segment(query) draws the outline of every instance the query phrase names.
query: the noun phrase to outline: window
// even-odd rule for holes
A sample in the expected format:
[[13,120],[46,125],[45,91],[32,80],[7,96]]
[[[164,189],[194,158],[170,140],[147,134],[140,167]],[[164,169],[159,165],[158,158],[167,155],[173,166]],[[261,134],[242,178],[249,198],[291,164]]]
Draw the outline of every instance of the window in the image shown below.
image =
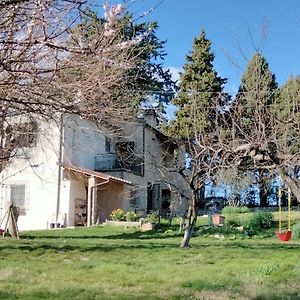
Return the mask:
[[163,163],[165,167],[173,168],[178,166],[178,150],[174,148],[174,145],[170,144],[166,144],[163,156]]
[[143,176],[144,168],[144,162],[143,157],[138,157],[135,152],[135,148],[134,141],[130,141],[128,142],[120,142],[116,143],[115,148],[115,152],[117,160],[117,166],[128,171],[130,171],[134,174],[141,176]]
[[134,153],[134,142],[132,141],[128,142],[117,142],[115,148],[116,156],[121,167],[125,168],[126,169],[131,169],[132,166],[134,161],[135,156]]
[[139,198],[137,190],[133,190],[135,191],[130,191],[130,197],[129,201],[130,207],[136,208],[137,206],[138,208],[138,204]]
[[18,147],[35,147],[37,143],[37,124],[33,122],[29,122],[31,123],[27,123],[15,124],[13,127],[13,132],[14,142],[17,148]]
[[105,152],[109,153],[110,151],[111,153],[111,140],[107,137],[105,135]]
[[25,193],[26,185],[24,184],[13,184],[11,185],[10,186],[10,200],[13,205],[19,208],[20,212],[20,216],[21,215],[26,213],[26,202]]

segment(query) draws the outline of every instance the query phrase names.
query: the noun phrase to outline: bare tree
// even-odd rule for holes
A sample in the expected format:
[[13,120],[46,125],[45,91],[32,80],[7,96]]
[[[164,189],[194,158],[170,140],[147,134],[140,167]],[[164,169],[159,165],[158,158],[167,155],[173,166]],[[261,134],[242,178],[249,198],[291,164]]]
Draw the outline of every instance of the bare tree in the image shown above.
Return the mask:
[[[46,119],[53,118],[58,121],[61,113],[75,113],[104,124],[113,120],[128,117],[128,113],[133,101],[132,92],[143,93],[135,88],[135,83],[140,73],[129,71],[134,69],[144,50],[138,45],[152,32],[153,28],[126,36],[126,28],[130,26],[133,21],[129,18],[125,18],[126,8],[121,5],[108,5],[106,1],[102,3],[86,0],[59,0],[49,1],[27,0],[13,0],[0,2],[0,102],[1,106],[0,117],[0,172],[6,162],[13,154],[13,149],[17,147],[19,136],[9,123],[9,117],[18,114],[27,115],[28,121],[35,115]],[[104,10],[104,15],[97,25],[96,30],[90,30],[90,24],[86,22],[92,12],[98,9],[101,5]]]

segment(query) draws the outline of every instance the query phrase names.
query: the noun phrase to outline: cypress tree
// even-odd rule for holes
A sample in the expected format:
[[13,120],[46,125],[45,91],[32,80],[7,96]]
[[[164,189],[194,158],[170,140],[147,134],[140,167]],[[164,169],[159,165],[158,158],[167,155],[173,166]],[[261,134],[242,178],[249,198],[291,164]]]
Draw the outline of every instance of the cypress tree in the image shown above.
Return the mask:
[[[277,85],[274,74],[270,71],[268,63],[264,57],[259,53],[255,53],[250,61],[242,78],[238,93],[236,98],[235,107],[237,109],[239,117],[236,119],[239,124],[237,131],[237,138],[247,141],[252,143],[252,147],[259,149],[260,153],[264,153],[268,150],[266,149],[270,137],[273,133],[274,117],[272,113],[274,108],[276,97]],[[260,204],[262,206],[267,206],[268,189],[269,181],[267,178],[268,171],[260,168],[257,172],[257,176],[259,188]]]
[[[179,137],[187,138],[191,138],[195,132],[204,131],[211,131],[215,126],[216,117],[215,106],[216,99],[221,99],[220,94],[221,95],[223,88],[223,84],[226,83],[226,79],[219,77],[213,67],[213,63],[215,56],[211,50],[211,42],[207,39],[204,31],[202,31],[199,37],[194,39],[193,46],[191,53],[186,56],[186,61],[183,67],[183,71],[180,75],[179,91],[177,97],[173,100],[173,104],[177,105],[179,109],[176,114],[176,119],[172,122],[170,127],[171,131]],[[205,110],[206,114],[202,114]]]
[[211,147],[214,147],[214,142],[219,140],[219,117],[225,97],[223,93],[223,85],[226,81],[226,79],[221,78],[213,68],[213,62],[215,57],[211,50],[211,42],[207,39],[204,31],[202,31],[199,37],[194,39],[193,46],[191,53],[186,56],[186,61],[183,67],[183,71],[180,75],[179,91],[177,97],[174,98],[173,103],[179,107],[175,120],[171,123],[167,129],[173,136],[184,142],[187,152],[190,157],[190,161],[189,172],[184,172],[184,167],[178,171],[188,182],[192,195],[189,205],[187,215],[187,221],[184,236],[181,247],[187,247],[197,220],[198,208],[203,200],[204,196],[205,181],[214,168],[212,166],[218,158],[211,152]]
[[243,137],[249,137],[249,134],[255,134],[255,138],[258,142],[264,140],[266,135],[270,131],[269,124],[271,125],[269,113],[275,100],[276,96],[277,85],[274,74],[270,71],[268,63],[264,57],[259,53],[255,53],[250,61],[242,78],[241,84],[237,95],[236,102],[240,116],[240,132]]
[[300,76],[292,77],[279,89],[278,96],[276,100],[275,114],[278,121],[277,124],[277,143],[283,153],[294,155],[298,153],[300,146],[299,135],[299,131],[300,123],[299,125],[300,115]]

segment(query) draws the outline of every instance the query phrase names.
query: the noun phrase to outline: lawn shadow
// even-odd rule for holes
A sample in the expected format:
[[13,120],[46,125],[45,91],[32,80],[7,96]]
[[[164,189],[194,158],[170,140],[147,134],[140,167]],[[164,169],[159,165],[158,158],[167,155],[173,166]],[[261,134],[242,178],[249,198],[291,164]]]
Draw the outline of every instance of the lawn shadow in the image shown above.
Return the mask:
[[[58,245],[57,239],[52,240],[52,236],[49,241],[41,240],[5,240],[9,242],[0,244],[0,253],[7,250],[36,251],[40,250],[61,253],[75,251],[85,252],[94,251],[99,251],[106,252],[120,250],[125,250],[142,249],[146,250],[165,249],[179,249],[180,243],[180,238],[177,236],[167,236],[168,240],[161,238],[161,242],[156,238],[151,241],[151,232],[143,233],[136,232],[134,233],[122,234],[109,236],[99,237],[88,242],[80,242],[81,237],[73,240],[61,240]],[[289,250],[300,250],[300,244],[293,243],[285,244],[274,242],[258,242],[256,243],[244,241],[210,241],[212,240],[202,241],[191,239],[191,249],[200,249],[198,250],[212,248],[225,248],[234,250],[235,249],[264,250],[284,251]],[[105,240],[111,241],[116,239],[115,243],[104,242]],[[146,234],[143,239],[140,234]]]
[[[137,239],[142,240],[159,239],[163,239],[175,237],[180,237],[182,234],[178,232],[178,229],[174,230],[170,229],[170,227],[165,225],[160,225],[154,230],[144,231],[140,230],[136,230],[132,232],[126,232],[127,228],[123,229],[125,231],[116,233],[102,234],[100,226],[98,232],[88,233],[86,232],[82,234],[75,232],[71,233],[67,231],[46,231],[41,233],[31,232],[26,232],[20,233],[20,238],[23,239],[33,240],[46,239],[110,239],[112,240],[117,239],[128,240]],[[122,229],[119,228],[120,232]],[[165,232],[168,231],[168,233]]]
[[41,250],[46,251],[61,253],[76,251],[85,252],[94,251],[98,252],[99,251],[106,252],[124,249],[126,250],[141,249],[153,250],[158,249],[169,248],[167,249],[174,248],[178,248],[178,245],[169,243],[155,244],[154,243],[142,244],[138,243],[134,244],[114,244],[108,245],[104,244],[90,245],[69,245],[71,244],[63,245],[56,245],[49,243],[40,243],[36,244],[18,244],[0,245],[0,254],[2,251],[13,250],[29,251],[32,252]]

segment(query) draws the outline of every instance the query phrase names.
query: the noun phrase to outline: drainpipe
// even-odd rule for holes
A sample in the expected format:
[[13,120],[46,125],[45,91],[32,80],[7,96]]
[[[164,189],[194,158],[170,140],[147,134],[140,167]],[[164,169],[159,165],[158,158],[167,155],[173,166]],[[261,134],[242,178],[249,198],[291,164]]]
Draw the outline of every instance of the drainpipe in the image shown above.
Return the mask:
[[142,176],[145,176],[145,141],[146,137],[145,136],[146,134],[145,125],[143,125],[143,135],[142,133],[143,139],[143,145],[142,162],[143,160],[142,165]]
[[1,191],[0,204],[0,225],[3,220],[2,217],[3,219],[3,213],[4,197],[4,191],[5,185],[4,187],[3,179],[0,184]]
[[110,181],[109,177],[106,181],[99,183],[89,187],[90,192],[89,195],[90,195],[88,201],[88,211],[87,226],[89,227],[93,225],[95,225],[95,217],[94,219],[95,211],[95,204],[94,189],[106,184],[108,184]]
[[61,115],[60,119],[59,145],[58,162],[58,166],[57,193],[56,211],[55,216],[55,226],[57,229],[58,225],[58,219],[60,207],[61,195],[61,189],[62,171],[62,167],[63,147],[63,116]]

